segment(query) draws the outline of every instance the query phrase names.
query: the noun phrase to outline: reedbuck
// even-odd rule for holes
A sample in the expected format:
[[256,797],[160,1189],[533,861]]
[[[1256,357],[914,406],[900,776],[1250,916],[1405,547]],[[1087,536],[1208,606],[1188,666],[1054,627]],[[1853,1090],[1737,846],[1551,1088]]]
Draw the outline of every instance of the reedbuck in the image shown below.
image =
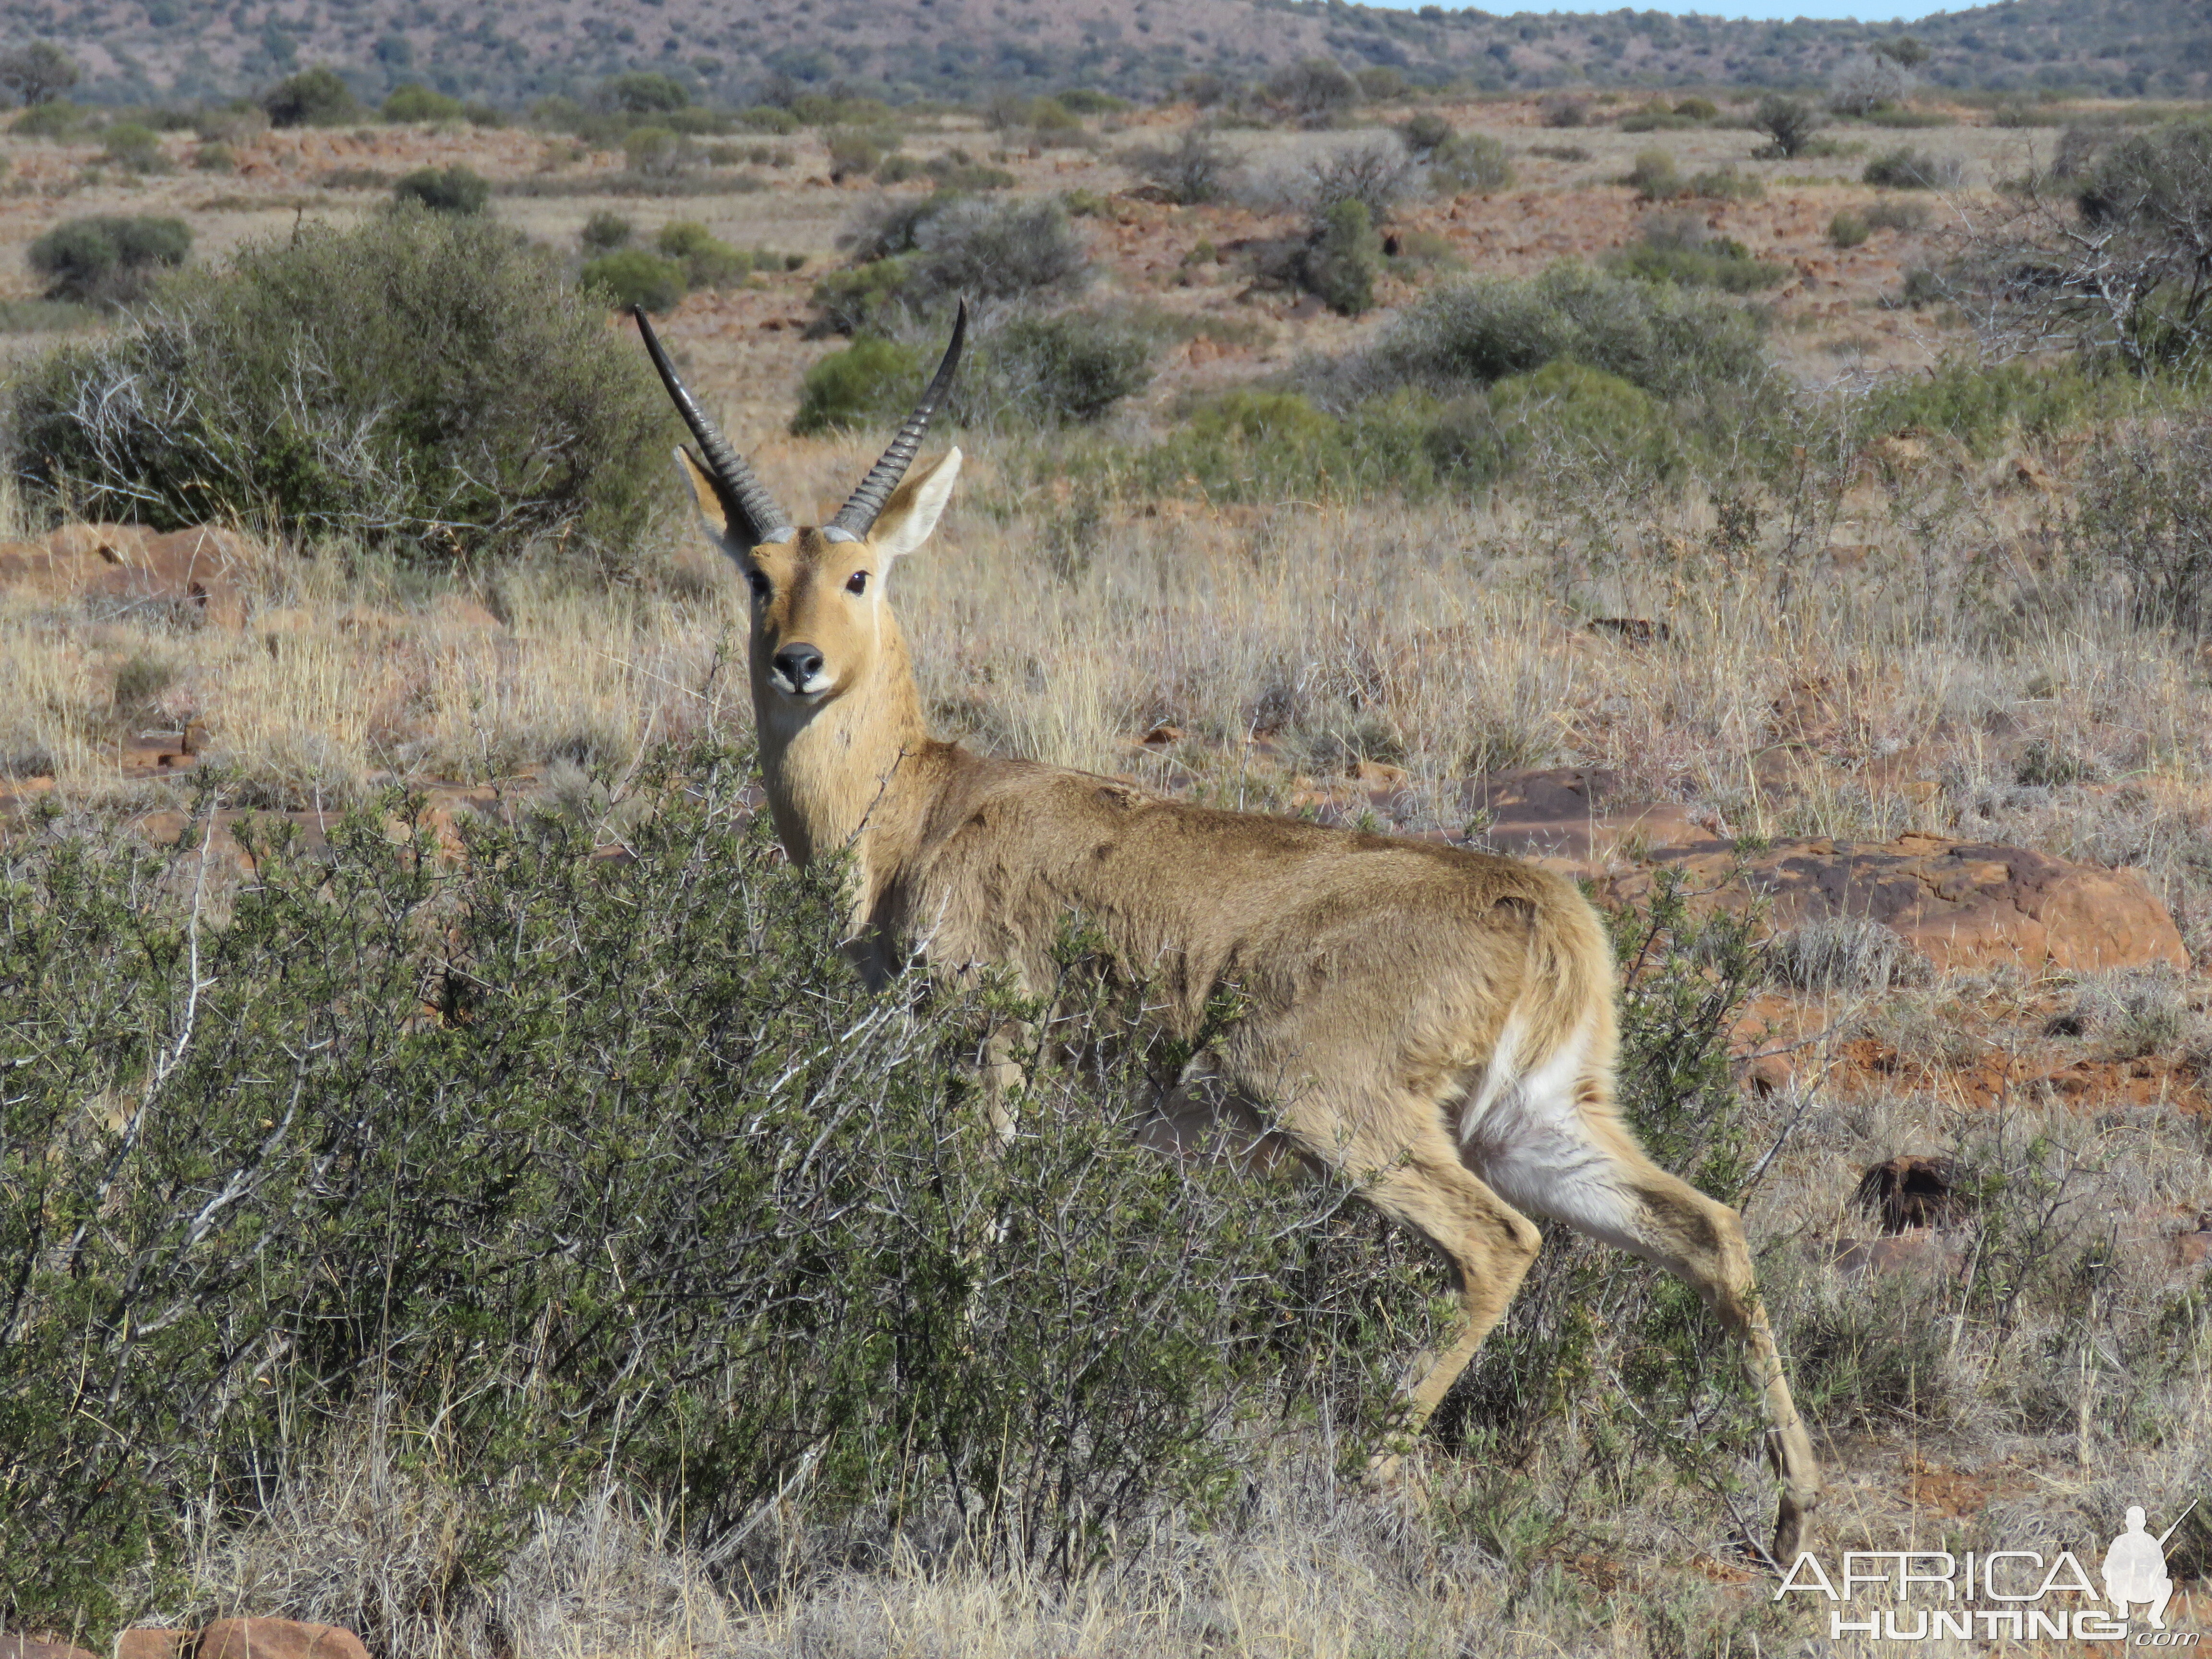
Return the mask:
[[1504,857],[1164,799],[1105,776],[969,752],[929,733],[886,584],[893,564],[926,542],[946,505],[962,460],[957,447],[917,466],[914,457],[961,358],[964,308],[939,368],[890,447],[828,525],[795,527],[684,387],[641,309],[636,319],[653,361],[702,453],[676,452],[702,515],[750,588],[750,678],[767,797],[781,842],[795,861],[845,848],[854,860],[853,939],[865,973],[879,984],[916,951],[956,970],[1004,963],[1030,987],[1048,983],[1050,952],[1065,919],[1079,912],[1102,931],[1115,963],[1155,988],[1164,1021],[1190,1036],[1216,992],[1234,988],[1241,1012],[1161,1107],[1164,1122],[1266,1121],[1304,1159],[1347,1176],[1368,1202],[1426,1238],[1457,1270],[1465,1328],[1409,1387],[1404,1427],[1418,1431],[1504,1313],[1540,1248],[1531,1215],[1551,1217],[1682,1276],[1740,1340],[1771,1418],[1768,1446],[1782,1481],[1773,1555],[1792,1561],[1820,1478],[1757,1291],[1738,1215],[1651,1164],[1620,1120],[1613,1102],[1616,976],[1606,933],[1590,905],[1561,877]]

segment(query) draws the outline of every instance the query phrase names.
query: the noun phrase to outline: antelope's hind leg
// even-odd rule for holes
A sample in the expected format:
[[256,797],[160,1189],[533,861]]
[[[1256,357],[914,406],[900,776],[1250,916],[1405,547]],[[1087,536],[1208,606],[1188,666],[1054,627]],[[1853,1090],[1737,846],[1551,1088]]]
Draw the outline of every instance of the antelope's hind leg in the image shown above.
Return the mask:
[[1746,1370],[1762,1396],[1769,1421],[1767,1449],[1782,1487],[1771,1553],[1786,1567],[1798,1554],[1806,1518],[1817,1502],[1821,1485],[1817,1458],[1790,1390],[1786,1372],[1757,1288],[1750,1255],[1738,1213],[1652,1164],[1615,1116],[1601,1086],[1587,1079],[1555,1101],[1526,1100],[1513,1137],[1486,1142],[1478,1124],[1466,1152],[1469,1161],[1510,1201],[1662,1267],[1689,1284],[1743,1346]]
[[[1460,1281],[1463,1323],[1456,1338],[1408,1387],[1399,1430],[1408,1442],[1418,1434],[1505,1312],[1539,1252],[1541,1237],[1536,1227],[1468,1170],[1440,1127],[1413,1146],[1401,1158],[1371,1177],[1360,1195],[1377,1209],[1426,1237],[1449,1261]],[[1385,1451],[1370,1463],[1370,1479],[1389,1480],[1402,1461],[1401,1453]],[[1419,1109],[1432,1115],[1435,1109],[1424,1103]]]

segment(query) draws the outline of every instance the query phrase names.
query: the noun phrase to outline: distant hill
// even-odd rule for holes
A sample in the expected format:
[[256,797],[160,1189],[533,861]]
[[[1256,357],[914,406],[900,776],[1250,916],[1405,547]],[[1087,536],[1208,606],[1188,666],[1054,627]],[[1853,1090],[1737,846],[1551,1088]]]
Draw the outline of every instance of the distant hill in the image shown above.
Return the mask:
[[[511,105],[548,92],[576,91],[618,70],[653,67],[683,76],[718,101],[750,98],[770,77],[846,84],[897,98],[967,98],[998,87],[1027,92],[1087,85],[1135,97],[1157,97],[1197,70],[1249,79],[1302,58],[1328,55],[1351,68],[1392,65],[1413,80],[1499,90],[1570,85],[1804,85],[1820,82],[1854,51],[1899,29],[1831,21],[1757,22],[1620,11],[1596,15],[1495,15],[1429,5],[1407,12],[1321,0],[0,0],[9,45],[39,37],[63,44],[89,71],[81,95],[107,101],[235,96],[309,64],[331,64],[372,98],[404,80]],[[1985,89],[2054,88],[2120,96],[2212,96],[2212,6],[2204,0],[2005,0],[1912,25],[1933,53],[1922,73],[1938,87]]]

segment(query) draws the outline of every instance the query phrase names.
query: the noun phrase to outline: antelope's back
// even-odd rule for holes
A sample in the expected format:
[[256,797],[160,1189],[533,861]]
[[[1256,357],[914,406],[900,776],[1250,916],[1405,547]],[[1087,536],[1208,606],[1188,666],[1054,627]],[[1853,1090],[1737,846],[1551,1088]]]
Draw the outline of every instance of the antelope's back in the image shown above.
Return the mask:
[[961,775],[941,793],[902,905],[906,924],[939,959],[1007,962],[1040,984],[1065,920],[1079,915],[1102,928],[1128,970],[1157,980],[1184,1024],[1196,1019],[1212,990],[1228,982],[1266,1006],[1364,1002],[1370,1016],[1492,1024],[1534,969],[1564,973],[1577,994],[1611,994],[1611,963],[1601,927],[1588,902],[1564,878],[1519,860],[1411,840],[1164,799],[1110,778],[1021,762],[962,756]]

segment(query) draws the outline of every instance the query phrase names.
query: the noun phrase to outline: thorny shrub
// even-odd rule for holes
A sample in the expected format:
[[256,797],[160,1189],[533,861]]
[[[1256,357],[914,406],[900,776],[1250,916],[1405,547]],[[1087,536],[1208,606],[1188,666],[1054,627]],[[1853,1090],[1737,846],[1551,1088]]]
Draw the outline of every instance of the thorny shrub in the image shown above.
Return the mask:
[[[692,1542],[771,1587],[778,1564],[748,1522],[799,1496],[817,1520],[866,1510],[887,1527],[1072,1571],[1167,1501],[1206,1507],[1237,1488],[1237,1425],[1255,1413],[1329,1413],[1358,1442],[1371,1431],[1427,1306],[1364,1212],[1335,1220],[1340,1191],[1245,1181],[1210,1160],[1179,1164],[1139,1149],[1132,1131],[1188,1045],[1088,1040],[1127,1025],[1134,995],[1103,976],[1079,928],[1060,952],[1064,981],[1046,1001],[937,990],[921,975],[881,997],[866,993],[839,950],[839,874],[787,868],[739,800],[750,757],[711,750],[659,757],[605,824],[561,808],[466,823],[451,860],[419,801],[396,797],[350,817],[312,855],[283,827],[241,828],[242,879],[203,853],[211,792],[174,848],[47,819],[5,846],[0,878],[0,1619],[94,1635],[134,1614],[117,1589],[180,1547],[183,1516],[244,1518],[321,1431],[371,1407],[395,1424],[436,1424],[441,1474],[473,1494],[459,1561],[492,1560],[533,1504],[611,1469],[679,1515]],[[1002,1139],[960,1060],[1006,1019],[1038,1031]]]
[[234,514],[293,538],[348,537],[422,560],[511,556],[536,538],[580,537],[586,546],[620,547],[642,532],[660,496],[659,439],[672,418],[635,343],[608,331],[600,306],[565,283],[555,258],[480,217],[400,208],[349,231],[314,230],[241,251],[227,273],[177,285],[132,328],[96,343],[62,347],[25,374],[15,392],[11,434],[16,473],[85,514],[174,528]]

